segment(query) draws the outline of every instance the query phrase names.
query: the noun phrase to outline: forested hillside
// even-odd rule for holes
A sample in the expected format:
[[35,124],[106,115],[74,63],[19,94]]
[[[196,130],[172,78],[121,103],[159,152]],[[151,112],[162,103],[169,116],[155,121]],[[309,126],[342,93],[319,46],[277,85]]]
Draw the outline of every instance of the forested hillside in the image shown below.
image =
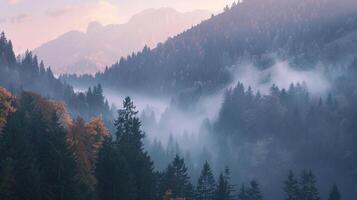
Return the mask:
[[[221,89],[227,90],[222,101],[216,101],[204,109],[213,110],[222,104],[216,116],[209,120],[202,120],[200,130],[194,130],[193,136],[186,132],[181,137],[177,132],[173,131],[178,139],[165,148],[165,143],[161,144],[160,137],[148,148],[156,165],[163,169],[173,152],[180,152],[193,172],[191,177],[198,178],[197,163],[202,164],[202,159],[212,160],[214,171],[220,170],[228,163],[234,170],[232,180],[237,183],[256,177],[261,177],[261,182],[269,199],[282,198],[280,194],[281,189],[276,187],[283,179],[281,171],[311,169],[321,178],[319,189],[326,195],[332,181],[340,186],[347,197],[356,196],[356,149],[354,143],[356,139],[356,80],[357,62],[356,57],[357,1],[351,0],[247,0],[226,8],[224,12],[207,20],[158,46],[153,49],[145,48],[140,52],[132,54],[93,77],[88,76],[65,75],[60,78],[76,85],[86,85],[93,82],[100,83],[107,88],[113,88],[117,91],[134,91],[139,93],[158,94],[173,96],[172,104],[178,105],[185,109],[183,116],[197,124],[196,114],[204,100],[212,97],[204,94],[220,95]],[[147,127],[155,127],[153,133],[164,130],[168,135],[174,128],[167,128],[167,122],[173,121],[172,126],[191,125],[169,111],[156,118],[162,118],[156,122],[154,116],[144,122]],[[271,89],[263,92],[248,79],[255,79],[257,83]],[[240,73],[242,68],[248,68],[249,73]],[[284,82],[285,87],[277,86],[275,82]],[[275,67],[284,61],[283,69]]]
[[330,0],[246,0],[241,3],[235,4],[231,7],[227,7],[224,12],[207,20],[158,46],[154,49],[145,48],[141,51],[124,58],[101,73],[96,74],[94,78],[87,76],[79,78],[75,76],[63,77],[67,81],[74,84],[86,84],[94,81],[102,84],[106,87],[141,90],[148,92],[169,93],[182,89],[202,87],[206,90],[221,88],[232,80],[232,75],[228,68],[232,65],[245,61],[252,63],[262,69],[272,66],[276,59],[288,60],[294,66],[301,69],[310,69],[320,62],[345,64],[353,59],[353,51],[341,53],[338,49],[345,49],[353,40],[353,34],[357,27],[357,2],[353,0],[344,0],[340,1]]
[[86,119],[88,119],[92,117],[101,115],[107,122],[111,123],[113,116],[108,103],[103,96],[103,90],[101,85],[97,85],[85,92],[75,93],[73,89],[70,85],[63,83],[53,75],[51,68],[46,68],[43,62],[38,60],[37,56],[33,55],[31,52],[27,51],[25,55],[16,57],[13,48],[11,40],[7,39],[4,33],[1,33],[0,38],[0,85],[6,88],[16,95],[24,91],[30,91],[38,93],[50,99],[60,100],[67,104],[72,115],[75,116],[80,115]]
[[[121,199],[126,200],[154,200],[180,198],[203,200],[229,200],[238,198],[242,200],[262,200],[264,196],[257,180],[253,180],[247,185],[242,185],[239,191],[231,182],[230,168],[226,167],[219,176],[215,177],[208,162],[204,163],[197,184],[192,184],[186,164],[184,159],[177,155],[164,171],[155,171],[150,157],[143,148],[143,140],[145,136],[141,129],[141,123],[137,116],[137,112],[133,103],[129,97],[125,98],[122,108],[118,110],[118,117],[115,123],[116,131],[113,139],[101,120],[96,118],[87,123],[80,118],[73,120],[63,111],[67,108],[58,109],[57,103],[43,98],[36,94],[25,92],[16,98],[1,88],[0,99],[0,107],[4,108],[10,103],[15,106],[10,109],[1,109],[1,120],[7,122],[0,134],[0,199],[5,200],[20,199],[37,200],[41,199],[56,200],[78,200],[82,199],[105,200]],[[300,181],[291,170],[284,184],[284,195],[289,199],[298,197],[304,199],[319,200],[319,194],[316,183],[316,178],[311,171],[303,171]],[[339,200],[341,195],[336,185],[332,187],[329,200]]]
[[[354,199],[357,195],[357,59],[357,34],[357,0],[244,0],[227,7],[219,14],[151,49],[146,47],[140,52],[132,54],[93,76],[63,75],[58,79],[30,52],[16,58],[11,43],[3,33],[0,37],[0,85],[7,89],[0,88],[0,199],[11,200],[34,199],[58,200],[77,199],[104,200],[183,200],[280,200],[329,200]],[[77,92],[67,83],[88,87],[86,92]],[[104,96],[104,88],[108,98],[120,109],[110,108]]]

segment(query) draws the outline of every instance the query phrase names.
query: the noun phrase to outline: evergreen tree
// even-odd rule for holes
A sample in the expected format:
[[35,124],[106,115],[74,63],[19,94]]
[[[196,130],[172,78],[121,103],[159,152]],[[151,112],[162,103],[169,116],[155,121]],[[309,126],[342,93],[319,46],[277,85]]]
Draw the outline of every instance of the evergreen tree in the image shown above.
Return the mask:
[[331,190],[329,195],[328,200],[341,200],[341,195],[337,186],[335,185],[334,184]]
[[114,200],[118,199],[127,200],[132,200],[136,199],[136,193],[135,182],[131,173],[128,165],[125,159],[119,152],[117,149],[117,146],[112,144],[108,137],[103,144],[99,152],[96,166],[95,173],[97,180],[96,190],[99,200]]
[[[60,124],[58,115],[54,112],[51,117],[48,136],[50,136],[48,143],[43,145],[41,151],[42,156],[49,156],[41,162],[41,169],[46,170],[46,178],[45,184],[51,186],[50,190],[53,191],[54,199],[58,200],[77,199],[80,197],[79,191],[78,176],[78,169],[74,157],[74,153],[71,146],[68,144],[65,130]],[[39,139],[44,141],[44,138]]]
[[213,200],[215,196],[215,180],[213,174],[209,165],[207,161],[204,164],[201,174],[198,180],[196,192],[196,199],[199,200]]
[[257,181],[253,180],[250,184],[250,188],[248,189],[247,194],[248,200],[262,200],[263,198],[258,184]]
[[316,181],[315,177],[311,171],[303,171],[301,179],[300,188],[301,189],[300,194],[300,199],[303,200],[317,200],[321,199],[319,197],[318,191],[316,187]]
[[285,185],[284,189],[285,193],[285,200],[299,200],[299,185],[297,180],[296,180],[294,175],[292,171],[289,171],[288,179],[285,181]]
[[153,164],[150,157],[144,149],[143,139],[145,136],[141,129],[141,122],[137,116],[137,112],[133,103],[130,97],[126,97],[123,103],[123,109],[118,110],[118,118],[115,122],[116,132],[116,142],[118,149],[122,155],[125,159],[132,173],[135,183],[137,194],[137,199],[141,200],[142,199],[150,200],[155,198],[155,178],[153,170],[154,169]]
[[[77,170],[75,160],[71,148],[67,142],[66,133],[64,129],[60,124],[56,111],[51,103],[34,94],[28,93],[23,93],[18,103],[17,110],[14,114],[10,116],[5,128],[1,146],[2,156],[0,162],[4,164],[4,168],[0,170],[4,175],[5,179],[1,180],[1,188],[12,188],[15,194],[14,199],[29,199],[72,200],[79,199],[79,185],[77,181]],[[0,196],[3,196],[2,190]],[[6,185],[10,183],[14,185]]]
[[234,191],[234,186],[230,184],[230,171],[228,167],[229,166],[227,166],[224,171],[224,173],[221,173],[219,176],[216,191],[216,195],[215,199],[220,200],[230,200],[234,199],[233,193]]
[[226,180],[223,174],[221,173],[219,176],[217,185],[216,194],[215,200],[230,200],[231,198],[230,199],[231,194],[230,194],[228,182]]
[[[25,117],[21,111],[17,111],[9,116],[0,141],[1,145],[0,146],[0,199],[12,200],[17,199],[26,199],[33,200],[42,199],[44,195],[41,185],[42,185],[38,163],[36,163],[34,152],[29,140],[26,137]],[[17,123],[21,121],[24,123]]]
[[190,181],[184,159],[179,157],[180,156],[176,155],[172,163],[169,164],[162,177],[160,183],[160,191],[161,197],[168,191],[172,192],[173,197],[185,197],[189,200],[194,197],[193,196],[193,187]]

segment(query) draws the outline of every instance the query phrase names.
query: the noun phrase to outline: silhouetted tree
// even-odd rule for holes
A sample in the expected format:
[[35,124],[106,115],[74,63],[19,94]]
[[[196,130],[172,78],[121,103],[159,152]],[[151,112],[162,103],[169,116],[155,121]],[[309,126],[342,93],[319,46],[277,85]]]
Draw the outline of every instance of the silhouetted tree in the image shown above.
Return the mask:
[[185,197],[190,200],[193,196],[193,187],[190,181],[184,159],[179,157],[180,156],[176,155],[172,163],[169,164],[162,177],[160,183],[160,191],[161,195],[159,196],[163,196],[168,190],[172,190],[173,197]]
[[248,189],[247,194],[248,200],[262,200],[263,198],[263,196],[262,195],[258,184],[257,181],[253,180],[250,184],[250,188]]
[[289,171],[288,179],[286,180],[284,184],[285,184],[284,188],[285,194],[285,200],[299,200],[299,193],[300,195],[299,184],[297,180],[296,180],[294,175],[292,171]]
[[316,187],[316,180],[311,170],[309,171],[303,171],[301,178],[300,187],[301,191],[300,192],[300,199],[305,200],[318,200],[320,199],[317,188]]
[[335,185],[334,184],[329,194],[328,200],[341,200],[341,195],[337,186]]
[[198,180],[196,191],[196,199],[199,200],[213,200],[215,197],[215,188],[216,186],[214,176],[209,165],[207,161],[206,161],[201,172],[201,174]]

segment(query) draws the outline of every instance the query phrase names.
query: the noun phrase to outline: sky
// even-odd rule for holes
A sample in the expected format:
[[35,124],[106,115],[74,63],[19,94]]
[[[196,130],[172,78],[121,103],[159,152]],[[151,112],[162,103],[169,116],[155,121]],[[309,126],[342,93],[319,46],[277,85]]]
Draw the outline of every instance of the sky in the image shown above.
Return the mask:
[[4,31],[9,39],[13,40],[15,53],[21,53],[28,49],[33,49],[50,40],[54,39],[62,34],[72,30],[77,30],[84,31],[90,22],[95,21],[102,23],[104,25],[126,23],[131,16],[143,10],[151,8],[157,8],[168,7],[173,8],[179,11],[186,12],[199,9],[208,10],[215,13],[221,11],[225,5],[230,5],[235,0],[0,0],[0,31]]

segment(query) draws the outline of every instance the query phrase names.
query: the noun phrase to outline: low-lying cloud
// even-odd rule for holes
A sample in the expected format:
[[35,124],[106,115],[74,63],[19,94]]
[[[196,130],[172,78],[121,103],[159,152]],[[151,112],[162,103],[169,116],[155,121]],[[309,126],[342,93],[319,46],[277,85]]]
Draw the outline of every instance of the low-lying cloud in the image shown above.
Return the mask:
[[288,89],[291,84],[304,83],[307,87],[309,91],[314,95],[318,95],[325,94],[330,88],[330,84],[328,80],[325,76],[323,71],[318,67],[308,70],[297,70],[291,67],[287,61],[278,61],[275,65],[270,68],[264,70],[260,70],[250,64],[234,67],[235,76],[234,81],[234,85],[238,82],[242,82],[246,87],[251,86],[253,90],[258,91],[264,94],[268,93],[272,85],[274,84],[280,88]]

